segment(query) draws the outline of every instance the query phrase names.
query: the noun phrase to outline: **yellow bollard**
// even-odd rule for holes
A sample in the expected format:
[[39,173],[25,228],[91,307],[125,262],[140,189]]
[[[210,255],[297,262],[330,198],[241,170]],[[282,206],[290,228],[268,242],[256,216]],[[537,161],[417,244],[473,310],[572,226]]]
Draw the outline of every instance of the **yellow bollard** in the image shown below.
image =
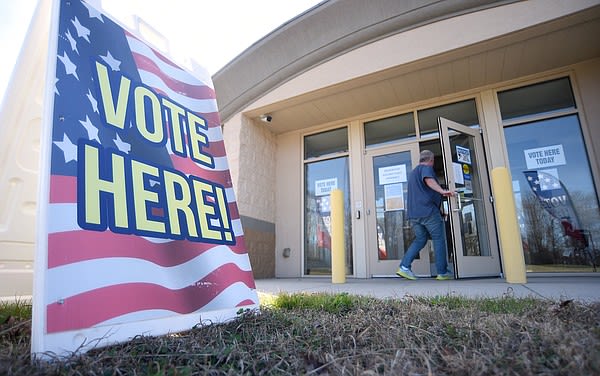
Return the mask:
[[346,283],[345,260],[345,245],[344,222],[344,216],[343,193],[340,189],[336,189],[331,192],[330,198],[331,212],[331,243],[332,283]]
[[501,251],[504,268],[507,283],[527,283],[526,274],[525,263],[520,233],[517,218],[516,209],[510,176],[506,167],[497,167],[492,170],[492,181],[500,241]]

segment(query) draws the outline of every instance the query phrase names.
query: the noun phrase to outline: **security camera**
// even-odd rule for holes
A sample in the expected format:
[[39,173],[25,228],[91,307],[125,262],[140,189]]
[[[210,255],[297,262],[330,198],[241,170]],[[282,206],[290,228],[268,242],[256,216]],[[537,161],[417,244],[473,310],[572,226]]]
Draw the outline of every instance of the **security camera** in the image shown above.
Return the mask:
[[261,121],[270,123],[272,120],[272,116],[269,114],[265,114],[260,116]]

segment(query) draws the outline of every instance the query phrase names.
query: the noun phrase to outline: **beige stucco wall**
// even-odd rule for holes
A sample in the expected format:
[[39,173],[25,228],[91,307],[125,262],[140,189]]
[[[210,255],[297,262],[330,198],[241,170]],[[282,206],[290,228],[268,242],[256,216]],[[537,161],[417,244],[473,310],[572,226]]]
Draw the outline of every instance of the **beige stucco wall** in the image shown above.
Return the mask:
[[275,188],[276,184],[275,163],[276,144],[275,137],[266,125],[253,121],[240,114],[238,114],[223,126],[223,134],[238,208],[241,217],[246,245],[249,251],[250,259],[255,278],[266,278],[275,276]]
[[224,145],[226,150],[228,163],[234,191],[236,194],[236,200],[238,195],[239,165],[241,142],[240,136],[242,124],[242,114],[236,114],[232,119],[223,125],[222,129]]
[[584,108],[583,119],[582,118],[584,136],[587,142],[588,154],[592,170],[594,172],[596,189],[600,193],[600,105],[600,58],[581,63],[577,65],[575,69],[575,89],[580,101]]
[[231,172],[232,180],[239,210],[242,215],[249,216],[267,222],[273,223],[275,218],[275,162],[276,144],[275,137],[267,126],[251,120],[240,114],[238,114],[224,125],[223,130],[224,140]]
[[[302,215],[303,211],[302,204],[302,194],[303,190],[302,177],[302,161],[301,146],[302,138],[299,132],[291,132],[277,137],[276,166],[277,179],[276,192],[276,249],[275,253],[276,259],[276,277],[296,277],[302,275]],[[290,248],[290,256],[286,258],[282,254],[283,248]]]
[[254,218],[273,223],[275,218],[275,188],[276,177],[274,173],[275,169],[275,155],[276,147],[275,138],[267,126],[248,119],[244,117],[240,139],[240,152],[243,157],[240,161],[240,176],[243,178],[238,181],[239,199],[239,204],[243,213],[251,214]]

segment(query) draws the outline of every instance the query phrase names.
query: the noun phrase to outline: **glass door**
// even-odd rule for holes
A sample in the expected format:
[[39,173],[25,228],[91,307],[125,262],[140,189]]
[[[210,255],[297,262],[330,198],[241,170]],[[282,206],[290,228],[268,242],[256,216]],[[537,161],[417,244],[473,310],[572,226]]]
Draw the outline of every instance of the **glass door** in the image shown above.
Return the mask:
[[346,275],[353,275],[351,224],[349,165],[349,160],[347,156],[323,160],[305,164],[305,222],[304,235],[305,239],[304,260],[304,275],[331,275],[331,212],[330,195],[333,189],[339,189],[343,192],[344,214],[344,231],[346,263]]
[[459,278],[469,277],[492,276],[500,275],[500,263],[496,238],[488,176],[479,128],[470,128],[443,118],[438,119],[446,179],[449,189],[457,192],[456,196],[450,199],[450,215],[452,238],[454,246],[455,270]]
[[[365,217],[367,229],[369,272],[371,276],[394,276],[400,262],[414,236],[406,217],[407,178],[414,165],[418,163],[419,147],[415,144],[408,146],[395,146],[382,149],[367,151],[365,160],[366,170],[367,198],[365,208]],[[419,276],[430,276],[429,257],[428,246],[420,254],[413,264],[413,271]]]

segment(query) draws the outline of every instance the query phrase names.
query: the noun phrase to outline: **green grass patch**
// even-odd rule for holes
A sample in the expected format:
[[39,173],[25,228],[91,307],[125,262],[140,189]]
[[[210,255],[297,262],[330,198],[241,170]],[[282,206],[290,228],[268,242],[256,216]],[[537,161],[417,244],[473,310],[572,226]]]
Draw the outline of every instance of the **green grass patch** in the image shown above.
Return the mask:
[[531,298],[522,298],[504,297],[506,298],[488,299],[483,299],[476,302],[479,309],[483,312],[502,314],[512,314],[521,315],[528,311],[533,310],[535,307],[540,305],[539,301]]
[[12,319],[26,320],[31,319],[32,309],[30,300],[11,300],[9,301],[0,301],[0,324],[6,323],[9,319],[14,318]]
[[297,309],[313,309],[322,310],[331,313],[340,313],[347,312],[367,298],[351,295],[346,293],[332,294],[323,293],[309,294],[299,293],[297,294],[282,294],[275,298],[272,305],[275,308],[290,310]]
[[419,300],[424,303],[450,310],[467,309],[476,309],[482,312],[501,314],[515,314],[519,315],[534,308],[540,304],[539,300],[531,298],[516,298],[512,297],[492,298],[486,298],[474,299],[448,295],[446,296],[439,296],[428,298],[420,298]]

